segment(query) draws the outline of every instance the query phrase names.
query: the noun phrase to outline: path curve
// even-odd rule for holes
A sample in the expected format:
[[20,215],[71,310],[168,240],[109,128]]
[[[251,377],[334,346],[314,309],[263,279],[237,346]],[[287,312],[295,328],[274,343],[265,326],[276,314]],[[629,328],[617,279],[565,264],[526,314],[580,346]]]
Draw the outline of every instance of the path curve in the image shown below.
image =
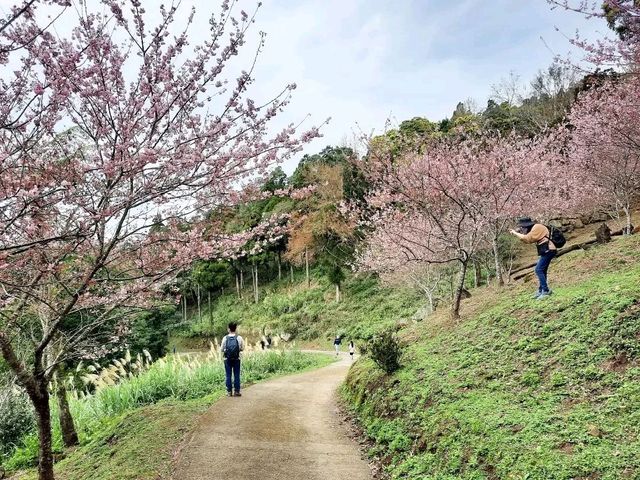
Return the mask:
[[336,389],[346,376],[351,360],[341,354],[341,360],[324,368],[256,384],[244,390],[242,397],[224,398],[215,403],[201,419],[192,437],[182,450],[173,476],[174,480],[215,480],[219,479],[242,480],[299,480],[335,480],[341,478],[352,480],[372,480],[370,468],[362,458],[358,447],[347,435],[338,415],[335,400]]

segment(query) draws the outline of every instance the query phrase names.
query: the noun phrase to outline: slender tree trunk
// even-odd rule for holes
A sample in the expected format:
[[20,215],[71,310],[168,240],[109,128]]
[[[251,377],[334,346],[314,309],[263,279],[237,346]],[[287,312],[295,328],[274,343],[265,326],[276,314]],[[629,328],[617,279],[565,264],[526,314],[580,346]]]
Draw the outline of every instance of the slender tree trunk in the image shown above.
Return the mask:
[[209,317],[210,325],[214,324],[213,323],[213,314],[211,308],[211,293],[209,290],[208,295],[208,305]]
[[278,274],[278,280],[281,281],[282,279],[281,257],[281,254],[278,250],[277,254],[277,258]]
[[67,391],[64,382],[59,373],[56,373],[55,377],[56,393],[59,410],[59,419],[63,442],[65,447],[71,447],[79,445],[79,441],[78,436],[71,413],[67,397]]
[[201,289],[199,283],[197,286],[197,301],[198,315],[198,319],[201,324],[202,321],[201,302]]
[[456,287],[451,309],[451,317],[454,319],[459,319],[460,315],[459,314],[462,295],[464,288],[466,274],[468,263],[468,259],[466,258],[460,260],[460,268]]
[[474,260],[473,264],[474,268],[474,287],[477,288],[480,286],[482,273],[481,268],[478,262]]
[[258,287],[259,289],[258,272],[258,268],[257,264],[254,264],[254,302],[257,303],[259,302],[259,292]]
[[292,285],[294,282],[294,273],[293,264],[290,264],[290,279]]
[[183,322],[186,322],[187,318],[187,311],[186,300],[186,296],[183,295],[182,300],[182,310]]
[[623,210],[625,214],[626,220],[626,225],[623,231],[624,236],[625,235],[631,235],[632,233],[632,225],[631,210],[630,206],[627,205],[623,207]]
[[242,268],[240,271],[240,286],[241,290],[244,289],[244,274]]
[[236,290],[238,298],[240,299],[241,297],[240,283],[239,276],[238,272],[236,271],[235,277],[236,285]]
[[310,285],[309,264],[308,250],[306,247],[305,249],[305,262],[306,278],[307,286],[309,289]]
[[429,312],[430,314],[434,312],[435,310],[433,295],[433,293],[428,289],[424,289],[424,291],[428,299],[429,305]]
[[340,284],[336,284],[336,302],[340,302],[341,298]]
[[37,396],[32,398],[37,420],[37,424],[39,440],[38,480],[54,480],[52,442],[52,434],[51,415],[49,401],[49,396],[45,379],[39,379],[38,382],[39,391]]
[[496,275],[496,279],[499,286],[504,286],[503,269],[500,253],[500,250],[497,237],[494,237],[492,241],[492,245],[495,264]]
[[255,300],[255,273],[254,266],[252,263],[251,268],[251,275],[252,289],[251,291],[254,298]]

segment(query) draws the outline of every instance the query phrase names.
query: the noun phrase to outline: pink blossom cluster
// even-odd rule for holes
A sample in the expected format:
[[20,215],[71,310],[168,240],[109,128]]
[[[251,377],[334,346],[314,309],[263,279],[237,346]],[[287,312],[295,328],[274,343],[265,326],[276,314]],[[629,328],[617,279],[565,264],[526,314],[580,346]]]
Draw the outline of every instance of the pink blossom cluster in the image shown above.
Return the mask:
[[612,38],[603,38],[593,41],[587,40],[578,34],[572,40],[573,44],[583,49],[587,61],[597,66],[614,68],[637,73],[640,62],[640,4],[635,0],[604,0],[597,2],[590,0],[547,0],[552,6],[562,8],[580,13],[589,18],[596,18],[605,20],[612,15],[616,18],[612,26],[617,28],[616,36]]

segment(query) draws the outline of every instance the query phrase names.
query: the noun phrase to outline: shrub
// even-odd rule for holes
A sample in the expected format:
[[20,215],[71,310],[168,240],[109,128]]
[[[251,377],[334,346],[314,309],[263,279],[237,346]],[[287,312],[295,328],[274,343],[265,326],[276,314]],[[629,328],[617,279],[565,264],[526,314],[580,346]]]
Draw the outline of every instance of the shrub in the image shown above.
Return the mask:
[[35,426],[34,414],[27,397],[22,391],[11,387],[5,387],[0,393],[0,457],[9,453],[15,448],[15,446],[21,444],[21,440],[26,433],[32,431]]
[[391,374],[400,368],[400,362],[401,348],[396,335],[392,330],[386,330],[374,337],[368,344],[366,350],[368,354],[378,366],[388,374]]

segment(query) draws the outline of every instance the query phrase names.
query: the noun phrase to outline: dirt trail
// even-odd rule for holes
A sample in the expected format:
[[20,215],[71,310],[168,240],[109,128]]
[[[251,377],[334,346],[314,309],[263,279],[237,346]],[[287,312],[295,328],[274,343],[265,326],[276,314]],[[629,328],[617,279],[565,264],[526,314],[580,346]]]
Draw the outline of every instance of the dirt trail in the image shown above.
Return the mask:
[[362,458],[356,444],[348,438],[336,412],[335,391],[347,373],[351,362],[346,354],[342,360],[322,369],[259,383],[244,390],[241,398],[225,398],[217,402],[203,417],[189,442],[183,449],[173,476],[173,480],[213,480],[217,479],[244,480],[258,479],[263,480],[334,480],[342,478],[352,480],[370,480],[372,476],[368,465]]

